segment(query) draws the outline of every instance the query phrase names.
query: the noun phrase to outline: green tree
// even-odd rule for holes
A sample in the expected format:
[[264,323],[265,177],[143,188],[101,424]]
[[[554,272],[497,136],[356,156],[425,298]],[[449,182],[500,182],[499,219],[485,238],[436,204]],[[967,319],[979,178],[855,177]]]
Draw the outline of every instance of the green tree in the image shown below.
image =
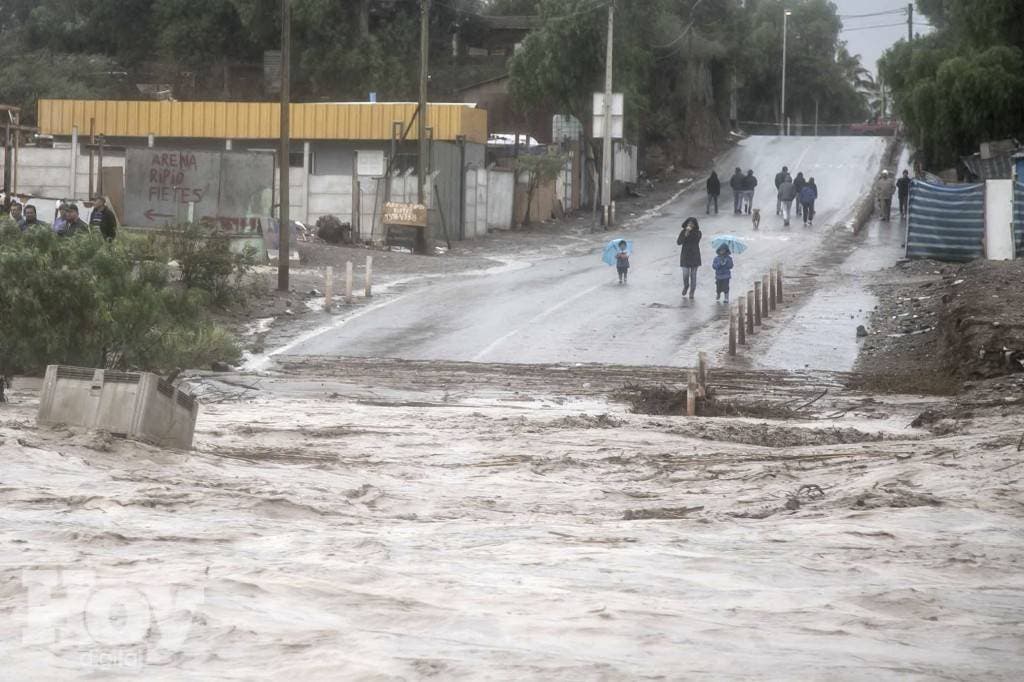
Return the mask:
[[1024,120],[1019,112],[1024,111],[1024,4],[1014,0],[919,0],[918,7],[938,28],[937,32],[911,42],[900,41],[885,53],[879,63],[880,73],[891,89],[897,112],[904,121],[910,137],[928,165],[938,167],[951,165],[958,156],[974,152],[982,141],[1024,136]]

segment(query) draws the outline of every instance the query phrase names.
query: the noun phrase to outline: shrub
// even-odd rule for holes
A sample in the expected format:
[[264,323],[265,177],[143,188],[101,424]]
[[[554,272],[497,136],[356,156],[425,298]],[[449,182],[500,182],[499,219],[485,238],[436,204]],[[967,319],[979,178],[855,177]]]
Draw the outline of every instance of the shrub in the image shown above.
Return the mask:
[[204,290],[210,294],[211,302],[222,307],[241,302],[242,280],[255,264],[256,251],[247,246],[242,253],[234,253],[230,247],[230,236],[213,225],[202,223],[192,223],[179,226],[172,231],[170,247],[171,256],[179,265],[181,282],[186,288]]
[[52,363],[161,370],[181,366],[202,366],[214,360],[235,361],[240,351],[224,330],[214,326],[204,313],[210,294],[171,285],[167,259],[137,260],[132,253],[132,243],[108,243],[97,234],[84,234],[69,238],[56,237],[50,230],[36,229],[19,237],[0,240],[0,371],[36,371]]

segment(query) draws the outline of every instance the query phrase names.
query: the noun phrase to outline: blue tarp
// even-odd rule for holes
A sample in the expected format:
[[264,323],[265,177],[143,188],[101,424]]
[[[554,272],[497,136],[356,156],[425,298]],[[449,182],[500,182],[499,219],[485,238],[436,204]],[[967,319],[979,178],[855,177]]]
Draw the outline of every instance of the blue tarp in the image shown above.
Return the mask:
[[916,180],[911,185],[907,241],[907,258],[933,258],[938,260],[963,262],[984,256],[983,240],[985,231],[985,184],[940,186]]
[[1024,182],[1017,180],[1014,185],[1014,232],[1017,258],[1024,258]]

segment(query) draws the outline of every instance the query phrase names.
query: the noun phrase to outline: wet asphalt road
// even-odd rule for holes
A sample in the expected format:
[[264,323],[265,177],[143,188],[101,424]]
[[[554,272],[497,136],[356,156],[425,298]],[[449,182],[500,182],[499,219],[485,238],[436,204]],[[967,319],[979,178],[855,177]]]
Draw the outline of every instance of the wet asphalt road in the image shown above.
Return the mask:
[[[830,225],[850,219],[856,200],[869,189],[886,144],[882,138],[854,137],[796,138],[752,137],[722,156],[716,165],[724,186],[719,215],[706,217],[703,180],[647,222],[623,235],[635,242],[628,285],[618,285],[615,269],[600,262],[601,248],[614,233],[594,234],[595,249],[591,255],[554,258],[517,270],[473,276],[454,276],[392,298],[289,350],[287,354],[379,357],[520,363],[590,362],[674,366],[690,365],[695,351],[688,342],[694,334],[727,317],[727,307],[716,304],[710,240],[715,234],[730,233],[744,237],[751,248],[736,260],[732,290],[744,291],[774,263],[783,262],[789,270],[808,263]],[[788,229],[775,214],[774,174],[784,165],[815,179],[820,191],[814,229],[805,229],[795,218]],[[681,222],[690,214],[699,218],[704,236],[696,300],[682,299],[677,238]],[[749,216],[733,216],[728,179],[735,166],[754,170],[760,184],[753,203],[762,213],[761,230],[754,233]]]

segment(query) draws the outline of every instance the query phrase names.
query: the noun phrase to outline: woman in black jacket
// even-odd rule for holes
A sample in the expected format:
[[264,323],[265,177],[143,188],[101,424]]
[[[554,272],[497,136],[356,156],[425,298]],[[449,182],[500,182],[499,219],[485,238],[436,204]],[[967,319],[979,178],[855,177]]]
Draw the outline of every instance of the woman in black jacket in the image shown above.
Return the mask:
[[683,271],[684,283],[682,294],[685,298],[688,293],[690,300],[694,298],[696,286],[697,271],[701,264],[701,259],[699,243],[702,236],[698,222],[694,217],[689,217],[683,222],[681,231],[677,239],[677,245],[681,246],[680,257],[680,265]]

